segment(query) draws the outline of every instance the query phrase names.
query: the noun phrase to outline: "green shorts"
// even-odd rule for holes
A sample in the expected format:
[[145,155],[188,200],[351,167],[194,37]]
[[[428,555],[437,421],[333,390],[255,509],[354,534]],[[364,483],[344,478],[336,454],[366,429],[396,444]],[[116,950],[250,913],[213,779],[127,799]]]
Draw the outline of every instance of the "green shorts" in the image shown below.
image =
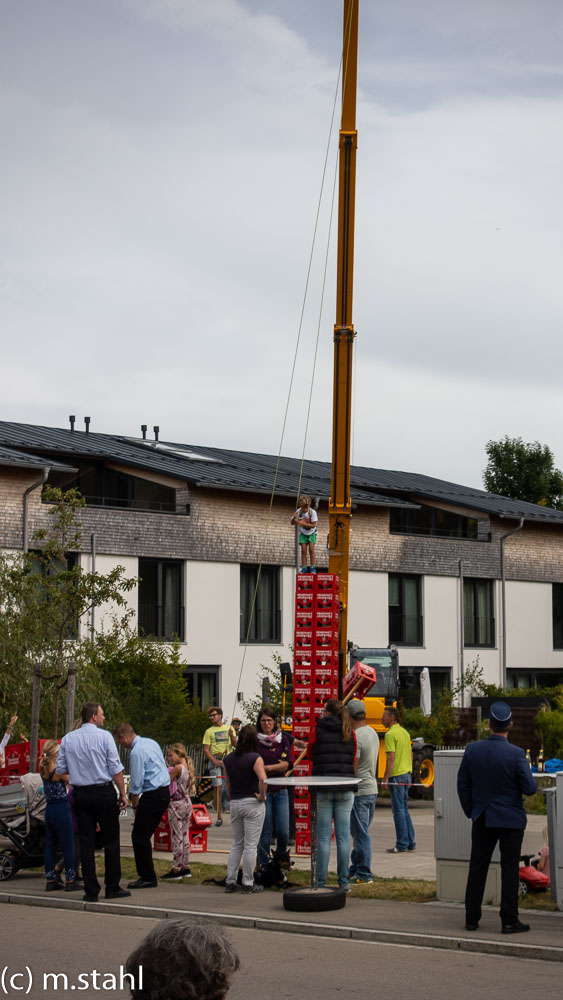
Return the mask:
[[300,545],[307,544],[312,543],[310,544],[315,544],[317,540],[317,533],[316,530],[313,534],[306,536],[299,532],[299,538],[298,540]]

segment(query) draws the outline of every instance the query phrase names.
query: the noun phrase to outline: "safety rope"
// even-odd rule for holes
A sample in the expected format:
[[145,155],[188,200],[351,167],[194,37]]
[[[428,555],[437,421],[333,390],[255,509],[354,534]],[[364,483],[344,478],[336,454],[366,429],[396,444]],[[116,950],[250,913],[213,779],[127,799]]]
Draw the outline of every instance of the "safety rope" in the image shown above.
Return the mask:
[[[282,450],[286,429],[302,333],[305,309],[307,301],[314,253],[316,245],[319,221],[331,146],[331,142],[343,63],[342,54],[337,77],[329,130],[316,213],[299,323],[283,420],[279,447],[270,497],[267,518],[260,549],[258,569],[251,605],[237,684],[237,691],[239,690],[244,669],[251,630],[253,625],[256,602],[259,587],[265,549],[271,524],[273,504],[275,498]],[[299,471],[297,500],[300,494],[304,463],[306,442],[311,408],[325,289],[336,186],[337,170],[335,170],[331,207],[329,229],[327,240],[318,323],[304,437],[304,442]],[[233,706],[233,715],[236,709],[236,697]],[[345,37],[349,40],[349,31],[345,31]]]

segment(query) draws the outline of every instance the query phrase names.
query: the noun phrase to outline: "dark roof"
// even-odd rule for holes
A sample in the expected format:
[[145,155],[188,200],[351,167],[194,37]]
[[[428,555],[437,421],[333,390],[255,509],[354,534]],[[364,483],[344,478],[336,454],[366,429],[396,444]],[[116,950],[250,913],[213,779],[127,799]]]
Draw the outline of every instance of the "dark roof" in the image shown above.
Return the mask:
[[50,458],[48,461],[43,457],[0,446],[0,465],[5,466],[25,468],[44,468],[47,464],[52,468],[69,471],[78,471],[72,466]]
[[[121,436],[0,421],[0,447],[5,454],[20,455],[41,466],[46,458],[55,466],[55,455],[59,465],[67,458],[71,465],[85,459],[109,460],[149,472],[156,472],[197,486],[269,494],[276,479],[276,494],[294,498],[300,490],[327,500],[330,493],[330,463],[306,459],[301,473],[301,459],[281,457],[276,477],[277,456],[164,441],[152,441]],[[351,470],[351,497],[356,504],[372,506],[415,507],[426,499],[458,506],[498,517],[516,519],[523,517],[529,522],[563,524],[563,512],[517,500],[510,499],[420,474],[353,466]]]

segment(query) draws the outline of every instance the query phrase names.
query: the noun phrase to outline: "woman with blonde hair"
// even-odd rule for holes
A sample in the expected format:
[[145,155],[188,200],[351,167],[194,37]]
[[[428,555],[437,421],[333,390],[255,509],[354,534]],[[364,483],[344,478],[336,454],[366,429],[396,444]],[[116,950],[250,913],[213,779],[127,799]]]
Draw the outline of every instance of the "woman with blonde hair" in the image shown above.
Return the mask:
[[184,743],[175,743],[169,747],[167,755],[171,782],[170,793],[170,803],[168,809],[168,819],[171,833],[173,852],[173,865],[171,871],[161,877],[163,881],[180,880],[184,877],[192,877],[189,865],[190,857],[189,824],[192,811],[191,795],[196,792],[194,763],[188,756]]
[[63,887],[60,872],[56,866],[56,851],[58,843],[63,853],[65,872],[65,891],[73,891],[83,888],[76,876],[75,869],[74,837],[69,804],[65,783],[68,783],[69,774],[58,774],[54,771],[60,744],[55,740],[49,740],[44,743],[39,765],[46,802],[45,821],[45,845],[44,862],[46,878],[46,891],[52,891]]

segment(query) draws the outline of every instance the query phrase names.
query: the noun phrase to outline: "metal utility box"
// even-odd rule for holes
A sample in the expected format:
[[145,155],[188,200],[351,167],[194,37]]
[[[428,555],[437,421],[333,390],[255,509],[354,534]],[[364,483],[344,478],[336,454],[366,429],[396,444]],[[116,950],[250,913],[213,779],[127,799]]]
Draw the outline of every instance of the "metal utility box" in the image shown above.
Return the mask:
[[[434,755],[435,778],[434,783],[434,828],[437,894],[439,900],[453,902],[463,902],[465,893],[471,848],[471,820],[464,815],[457,794],[457,776],[464,750],[436,751]],[[500,853],[496,846],[488,874],[483,902],[488,905],[500,903],[501,884],[500,879]]]
[[[555,777],[555,787],[544,791],[547,807],[548,831],[551,891],[551,896],[555,900],[559,911],[563,910],[563,772],[558,772]],[[557,823],[560,818],[562,823]]]

